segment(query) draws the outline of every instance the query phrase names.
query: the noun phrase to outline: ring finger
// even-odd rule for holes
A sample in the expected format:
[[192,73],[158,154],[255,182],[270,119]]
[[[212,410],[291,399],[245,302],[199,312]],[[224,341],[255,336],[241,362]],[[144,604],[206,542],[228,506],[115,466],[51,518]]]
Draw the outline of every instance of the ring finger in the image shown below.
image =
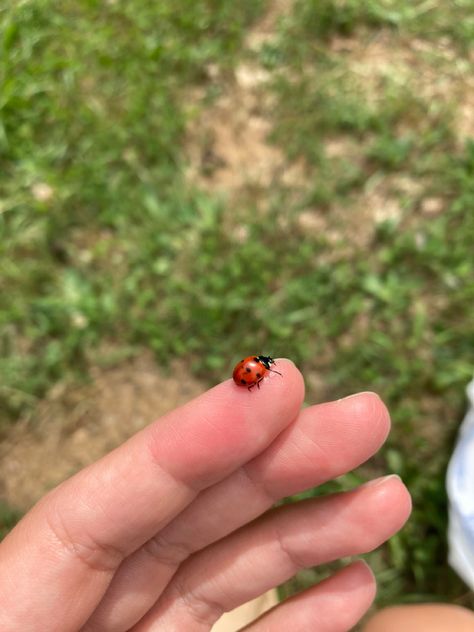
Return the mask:
[[151,632],[155,630],[207,632],[223,612],[230,610],[256,597],[272,587],[285,581],[303,568],[325,563],[339,558],[368,552],[381,544],[402,526],[410,513],[410,497],[398,477],[391,476],[371,482],[353,491],[298,503],[273,510],[257,521],[243,528],[190,558],[179,570],[157,603],[132,631],[137,632]]

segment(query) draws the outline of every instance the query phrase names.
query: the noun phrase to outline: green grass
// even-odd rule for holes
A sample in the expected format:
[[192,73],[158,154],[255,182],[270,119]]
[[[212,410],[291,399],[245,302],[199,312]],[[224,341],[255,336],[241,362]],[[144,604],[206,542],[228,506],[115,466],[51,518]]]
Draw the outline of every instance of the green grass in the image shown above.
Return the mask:
[[[230,69],[245,28],[261,8],[259,3],[204,2],[190,10],[188,2],[129,3],[126,8],[94,2],[64,2],[60,12],[49,2],[18,3],[1,12],[3,41],[0,112],[0,193],[1,197],[0,252],[2,275],[0,319],[1,335],[2,407],[15,415],[36,400],[53,381],[84,365],[87,354],[99,341],[110,338],[120,343],[143,342],[165,356],[179,351],[180,342],[162,345],[179,304],[175,304],[177,277],[168,278],[175,259],[195,229],[200,234],[215,203],[185,191],[182,175],[182,142],[185,125],[194,112],[188,95],[194,85],[206,85],[206,66],[213,62]],[[39,184],[50,188],[51,197],[46,200],[34,196]],[[196,213],[204,221],[195,223]]]
[[[472,256],[474,183],[473,140],[458,140],[454,126],[458,104],[445,93],[435,105],[418,88],[420,68],[448,72],[439,55],[437,38],[442,34],[460,36],[459,28],[472,27],[473,12],[464,5],[464,27],[457,22],[462,4],[455,4],[451,10],[431,9],[425,23],[414,18],[415,3],[337,3],[329,2],[297,2],[293,14],[282,21],[278,37],[262,51],[262,60],[274,75],[272,87],[275,96],[273,140],[286,149],[289,160],[303,160],[307,166],[309,184],[301,202],[328,214],[335,205],[345,208],[339,227],[340,241],[332,246],[331,262],[324,280],[317,278],[325,266],[318,264],[297,279],[300,286],[307,284],[308,305],[313,301],[331,307],[318,326],[319,336],[331,347],[330,366],[321,365],[334,394],[364,388],[365,384],[382,394],[392,409],[394,428],[378,466],[400,474],[411,490],[415,510],[409,524],[386,548],[368,556],[379,577],[379,602],[458,599],[466,590],[446,567],[446,499],[443,479],[457,423],[462,414],[465,385],[472,375],[472,351],[474,343],[471,308],[474,290],[474,260]],[[411,77],[386,74],[368,81],[354,70],[357,54],[382,34],[388,39],[387,62],[391,63],[391,46],[407,47],[414,33],[425,41],[431,54],[419,59]],[[398,217],[380,222],[363,250],[351,241],[351,214],[359,211],[369,181],[387,182],[386,197],[397,200],[400,210]],[[331,38],[358,34],[359,46],[337,52],[330,46]],[[410,196],[390,185],[396,175],[418,182],[417,190]],[[431,218],[423,217],[423,199],[433,197],[441,201],[443,212]],[[327,146],[335,138],[348,144],[348,158],[329,156]],[[306,571],[301,581],[287,587],[290,592],[319,576]],[[343,477],[337,485],[332,484],[326,489],[345,489],[354,479]],[[351,147],[355,139],[358,151],[355,157]],[[345,230],[344,213],[350,228]],[[460,48],[459,61],[465,60]]]
[[[466,589],[446,568],[446,503],[443,474],[464,404],[464,388],[472,373],[474,279],[474,140],[460,137],[456,127],[460,103],[456,93],[430,98],[417,87],[420,67],[449,78],[455,65],[440,53],[448,38],[458,64],[469,64],[474,14],[469,2],[438,3],[391,0],[366,2],[325,0],[296,2],[292,13],[280,21],[274,37],[253,56],[270,74],[272,136],[269,140],[284,151],[289,164],[298,159],[304,166],[305,184],[273,186],[262,199],[248,193],[231,203],[186,181],[185,131],[231,80],[233,67],[248,55],[241,46],[249,27],[265,9],[263,2],[142,3],[64,2],[59,11],[50,1],[35,1],[0,10],[4,46],[0,59],[0,352],[2,428],[29,411],[57,379],[84,379],[89,366],[151,347],[161,364],[176,356],[184,357],[201,378],[222,379],[245,349],[290,356],[309,374],[319,374],[325,388],[307,393],[310,402],[363,389],[377,390],[392,408],[393,430],[387,446],[369,466],[326,487],[321,491],[345,489],[371,474],[394,470],[402,475],[414,497],[414,514],[406,528],[385,547],[369,556],[380,582],[379,604],[430,599],[460,600]],[[415,37],[427,46],[405,79],[391,73],[366,82],[354,66],[356,52],[333,46],[334,38],[363,49],[381,35],[403,51]],[[386,196],[400,208],[397,216],[374,221],[362,213],[369,191],[381,183]],[[328,230],[311,231],[300,221],[306,212],[321,217]],[[310,570],[284,589],[296,590],[319,575]],[[443,211],[429,216],[423,211],[425,200],[435,198]],[[335,140],[348,150],[335,157],[328,149]],[[356,237],[366,222],[375,224],[361,243]],[[221,79],[212,79],[208,64],[218,65]],[[417,184],[409,191],[399,183],[404,179]]]

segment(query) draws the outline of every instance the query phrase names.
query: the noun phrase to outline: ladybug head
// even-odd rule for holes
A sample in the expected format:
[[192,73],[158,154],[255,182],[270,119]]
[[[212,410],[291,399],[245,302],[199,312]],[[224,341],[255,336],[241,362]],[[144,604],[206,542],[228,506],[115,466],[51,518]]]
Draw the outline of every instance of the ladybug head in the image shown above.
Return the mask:
[[275,364],[275,362],[272,357],[260,355],[257,359],[262,364],[268,369],[270,369],[270,365]]

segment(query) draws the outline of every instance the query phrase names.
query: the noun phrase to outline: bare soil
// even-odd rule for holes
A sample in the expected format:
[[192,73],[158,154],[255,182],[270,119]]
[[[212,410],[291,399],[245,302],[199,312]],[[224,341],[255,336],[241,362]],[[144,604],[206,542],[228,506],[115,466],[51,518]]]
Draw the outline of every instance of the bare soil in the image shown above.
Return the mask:
[[205,387],[189,374],[184,365],[173,365],[167,372],[158,368],[151,355],[145,354],[130,362],[124,363],[112,369],[91,369],[92,382],[86,386],[74,387],[58,383],[38,406],[32,419],[15,424],[6,440],[0,444],[0,497],[11,506],[24,511],[37,501],[44,493],[83,467],[100,458],[147,424],[199,394]]

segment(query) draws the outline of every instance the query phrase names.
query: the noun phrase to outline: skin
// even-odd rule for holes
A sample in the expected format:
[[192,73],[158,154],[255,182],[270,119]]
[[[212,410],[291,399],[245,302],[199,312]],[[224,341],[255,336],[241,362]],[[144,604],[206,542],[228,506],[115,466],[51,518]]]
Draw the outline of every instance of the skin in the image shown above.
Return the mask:
[[[389,432],[389,415],[382,401],[372,392],[302,409],[304,389],[302,376],[290,360],[277,360],[282,376],[269,374],[260,391],[250,392],[227,380],[145,428],[120,447],[54,489],[34,507],[0,545],[0,630],[106,632],[167,630],[208,631],[223,612],[240,605],[293,576],[299,569],[375,549],[399,529],[409,516],[411,506],[408,492],[397,476],[380,479],[345,493],[270,509],[278,499],[319,484],[353,469],[376,452]],[[318,585],[272,610],[248,629],[255,632],[283,629],[289,622],[292,630],[349,630],[369,607],[375,592],[374,578],[365,564],[359,561]]]
[[376,613],[364,627],[362,632],[398,632],[402,630],[406,632],[472,632],[474,628],[474,613],[467,609],[456,605],[435,603],[416,604],[388,607]]

